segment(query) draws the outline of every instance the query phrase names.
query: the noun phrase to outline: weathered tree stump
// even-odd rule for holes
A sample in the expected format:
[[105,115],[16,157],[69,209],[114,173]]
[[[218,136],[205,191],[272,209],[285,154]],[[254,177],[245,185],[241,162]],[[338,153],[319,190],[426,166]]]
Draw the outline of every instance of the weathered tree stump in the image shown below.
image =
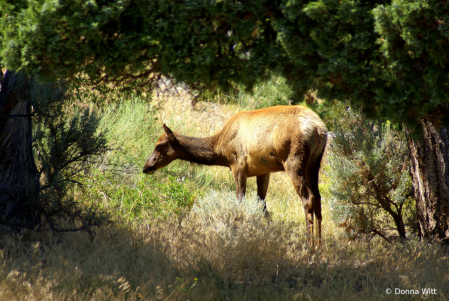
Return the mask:
[[[11,88],[13,81],[14,73],[7,71],[6,75],[3,79],[0,94],[0,120],[0,192],[0,224],[4,226],[23,228],[32,228],[38,223],[40,214],[36,211],[37,199],[39,191],[39,176],[33,155],[32,146],[31,105],[26,101],[20,98]],[[19,93],[25,95],[28,93]]]

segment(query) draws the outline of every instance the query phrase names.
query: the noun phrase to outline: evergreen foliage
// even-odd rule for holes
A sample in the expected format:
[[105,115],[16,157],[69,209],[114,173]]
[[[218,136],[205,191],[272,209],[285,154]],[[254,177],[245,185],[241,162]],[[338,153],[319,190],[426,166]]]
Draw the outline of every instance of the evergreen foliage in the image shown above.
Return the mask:
[[167,0],[27,1],[2,2],[0,8],[4,15],[0,22],[0,63],[11,69],[21,69],[29,73],[44,75],[48,78],[62,77],[74,79],[80,74],[86,74],[92,82],[117,81],[128,87],[139,85],[151,88],[162,75],[172,77],[195,88],[218,88],[226,93],[236,83],[242,84],[250,91],[259,80],[266,80],[271,69],[281,74],[294,91],[293,100],[298,103],[310,89],[317,91],[317,97],[328,100],[349,100],[352,107],[362,108],[367,114],[416,127],[423,116],[437,123],[447,124],[448,78],[449,57],[447,53],[448,19],[449,8],[445,2],[434,0],[353,1],[349,0],[253,0],[247,1]]
[[353,112],[353,108],[348,108],[346,112],[334,126],[335,132],[331,145],[332,151],[328,158],[332,201],[332,218],[344,228],[349,237],[368,236],[378,235],[389,241],[390,229],[394,229],[400,238],[406,238],[406,231],[415,228],[414,224],[416,212],[412,201],[413,191],[409,172],[408,159],[409,155],[404,133],[394,130],[390,123],[375,122],[364,119],[359,112]]

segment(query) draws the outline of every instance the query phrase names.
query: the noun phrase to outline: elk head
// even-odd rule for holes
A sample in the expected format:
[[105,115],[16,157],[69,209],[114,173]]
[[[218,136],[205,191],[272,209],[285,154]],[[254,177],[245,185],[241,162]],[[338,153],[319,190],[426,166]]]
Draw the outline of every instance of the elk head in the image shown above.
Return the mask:
[[143,168],[143,173],[150,175],[154,173],[155,171],[168,165],[174,160],[179,158],[177,153],[177,149],[179,149],[179,143],[174,134],[165,124],[163,126],[165,134],[160,137],[156,143],[155,148],[153,152],[145,164]]

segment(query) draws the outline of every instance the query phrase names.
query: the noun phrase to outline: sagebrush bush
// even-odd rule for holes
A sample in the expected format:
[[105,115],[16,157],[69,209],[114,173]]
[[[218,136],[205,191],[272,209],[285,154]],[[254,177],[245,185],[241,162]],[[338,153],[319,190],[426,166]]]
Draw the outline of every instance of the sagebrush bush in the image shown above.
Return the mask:
[[198,222],[202,223],[205,226],[209,226],[213,224],[217,231],[224,229],[228,229],[230,225],[237,223],[243,218],[248,218],[254,221],[258,221],[264,217],[263,210],[263,204],[254,192],[246,195],[242,201],[239,201],[236,196],[235,192],[227,190],[218,191],[213,189],[208,191],[205,195],[197,199],[194,204],[191,211],[191,215],[196,217]]
[[332,184],[330,190],[332,197],[333,218],[340,226],[344,227],[347,234],[351,237],[379,235],[387,240],[390,233],[389,229],[393,228],[399,237],[406,238],[406,229],[411,230],[414,226],[406,223],[406,219],[415,215],[412,196],[412,184],[408,170],[409,166],[408,151],[404,133],[398,130],[394,130],[389,122],[375,122],[364,119],[362,115],[349,107],[339,121],[335,122],[330,154],[328,160],[330,167],[327,171]]
[[[93,166],[92,160],[104,154],[108,147],[102,133],[97,134],[98,117],[88,110],[75,110],[67,115],[57,106],[51,108],[39,106],[39,122],[35,125],[35,145],[34,150],[37,164],[41,177],[40,200],[45,206],[43,212],[45,214],[46,220],[53,230],[90,230],[94,226],[98,226],[105,222],[106,218],[97,207],[88,206],[89,210],[85,211],[77,204],[72,194],[73,185],[81,186],[86,183],[87,175]],[[63,225],[65,220],[73,221],[69,227]],[[40,110],[46,110],[45,114]]]
[[[29,156],[36,170],[38,187],[28,201],[17,200],[15,223],[14,227],[19,228],[42,229],[43,226],[48,226],[55,231],[69,231],[84,230],[91,231],[92,227],[100,225],[106,221],[106,216],[91,206],[84,206],[76,202],[71,190],[74,185],[81,185],[92,166],[92,159],[101,156],[107,149],[106,140],[101,132],[97,132],[99,117],[88,109],[82,110],[71,108],[67,88],[64,82],[42,83],[38,79],[27,76],[19,72],[14,78],[9,95],[20,95],[21,101],[25,101],[31,107],[29,128],[32,133],[32,144],[29,148]],[[23,220],[20,216],[33,216],[33,220]],[[6,227],[11,225],[5,221]]]

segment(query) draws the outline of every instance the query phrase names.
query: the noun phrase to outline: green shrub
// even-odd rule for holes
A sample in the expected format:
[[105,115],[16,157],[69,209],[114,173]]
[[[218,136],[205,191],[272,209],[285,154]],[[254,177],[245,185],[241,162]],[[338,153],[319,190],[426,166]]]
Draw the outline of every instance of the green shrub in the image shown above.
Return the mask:
[[[23,191],[20,176],[27,180],[32,173],[36,182],[22,181],[36,187],[31,194],[18,194],[19,198],[10,194],[6,210],[2,210],[1,227],[5,226],[9,229],[42,229],[45,225],[56,231],[75,231],[82,230],[91,231],[93,226],[98,226],[107,221],[107,217],[94,207],[79,205],[72,194],[73,187],[82,184],[92,166],[91,162],[107,150],[106,141],[103,132],[98,132],[99,116],[87,109],[81,110],[71,107],[65,82],[42,83],[35,77],[28,76],[21,72],[15,73],[7,73],[11,75],[8,85],[9,92],[6,96],[6,104],[16,108],[27,107],[25,116],[10,116],[5,133],[9,133],[9,137],[19,137],[14,140],[6,139],[7,145],[2,151],[2,180],[11,180],[9,186]],[[20,122],[9,122],[17,117],[22,118]],[[13,177],[4,177],[5,174]],[[20,133],[17,129],[22,129]]]
[[[34,137],[33,148],[41,182],[40,195],[40,200],[46,220],[53,230],[61,231],[70,230],[88,230],[105,222],[108,218],[94,206],[83,208],[77,203],[72,193],[73,188],[76,184],[82,186],[92,167],[92,161],[106,152],[108,148],[103,132],[98,132],[99,116],[93,112],[87,109],[70,108],[66,99],[66,91],[62,85],[43,86],[35,84],[31,90],[31,102],[34,108],[34,120],[35,124],[33,133]],[[66,223],[67,219],[70,223]]]
[[345,227],[346,233],[351,237],[368,236],[378,235],[388,240],[390,229],[394,229],[401,238],[406,238],[406,228],[414,226],[406,223],[406,219],[414,215],[414,209],[412,195],[412,186],[408,168],[409,163],[407,144],[403,132],[393,130],[390,123],[375,122],[364,119],[361,114],[348,108],[340,120],[334,124],[335,135],[331,143],[331,152],[328,158],[330,167],[327,171],[331,182],[330,189],[332,197],[331,204],[333,208],[332,213],[333,219],[341,226]]

